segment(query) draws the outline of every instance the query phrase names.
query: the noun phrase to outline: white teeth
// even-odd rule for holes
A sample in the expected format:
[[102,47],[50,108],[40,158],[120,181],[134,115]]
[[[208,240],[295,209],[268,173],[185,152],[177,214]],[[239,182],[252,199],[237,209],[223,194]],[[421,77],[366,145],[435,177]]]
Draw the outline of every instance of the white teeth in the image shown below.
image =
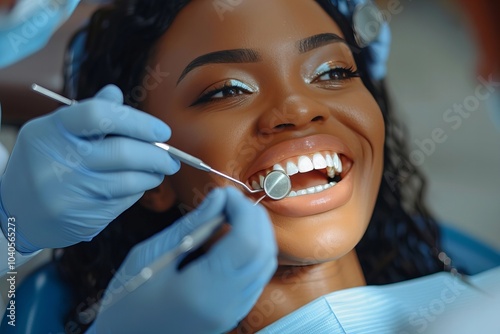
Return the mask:
[[309,157],[305,156],[301,156],[299,157],[298,166],[299,172],[304,173],[308,172],[314,169],[314,167],[313,163]]
[[260,189],[263,189],[264,187],[264,176],[260,175],[259,174]]
[[315,169],[323,169],[327,167],[326,161],[322,154],[318,153],[315,153],[313,157],[313,164]]
[[328,189],[336,185],[336,182],[329,182],[328,184],[320,185],[314,187],[310,187],[306,189],[303,189],[295,191],[291,191],[288,197],[295,197],[310,194],[318,193]]
[[326,163],[328,167],[333,167],[334,163],[333,165],[333,160],[330,154],[326,154]]
[[280,171],[286,172],[284,168],[279,164],[275,164],[273,167],[273,171],[277,170]]
[[[315,169],[317,170],[326,169],[329,178],[334,178],[336,174],[342,173],[343,168],[341,159],[337,153],[330,154],[326,153],[318,153],[313,154],[312,158],[306,155],[298,157],[298,162],[288,161],[285,168],[280,163],[274,165],[272,169],[274,171],[281,171],[290,176],[300,173],[306,173]],[[265,176],[260,174],[258,181],[252,181],[251,186],[255,189],[263,189],[263,185]],[[297,195],[301,195],[298,192]]]
[[289,176],[297,174],[299,171],[298,167],[294,163],[289,161],[286,166],[286,172]]
[[342,164],[340,158],[339,158],[337,153],[336,152],[333,156],[333,166],[337,172],[337,173],[341,173],[342,171]]

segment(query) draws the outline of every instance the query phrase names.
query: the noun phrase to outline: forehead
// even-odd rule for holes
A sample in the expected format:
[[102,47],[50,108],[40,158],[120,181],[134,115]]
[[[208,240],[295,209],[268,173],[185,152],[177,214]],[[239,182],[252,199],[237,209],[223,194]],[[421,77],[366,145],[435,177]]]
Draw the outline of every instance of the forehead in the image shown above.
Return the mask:
[[313,35],[330,32],[342,36],[340,29],[330,16],[313,0],[241,0],[237,1],[195,0],[189,3],[177,16],[170,28],[160,40],[156,50],[162,58],[167,57],[178,66],[189,62],[200,55],[216,51],[243,48],[250,48],[258,50],[264,53],[295,48],[299,40]]

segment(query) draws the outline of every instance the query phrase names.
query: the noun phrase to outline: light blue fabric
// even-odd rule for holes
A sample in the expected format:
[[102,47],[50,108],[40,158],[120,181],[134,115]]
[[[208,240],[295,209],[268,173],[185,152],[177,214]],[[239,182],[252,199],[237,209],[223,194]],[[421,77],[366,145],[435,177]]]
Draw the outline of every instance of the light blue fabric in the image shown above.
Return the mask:
[[20,2],[7,17],[5,13],[0,16],[0,68],[10,65],[22,59],[39,50],[45,46],[53,33],[71,14],[80,1],[78,0],[25,0]]
[[298,333],[318,334],[391,333],[403,334],[416,333],[443,333],[434,331],[435,328],[455,328],[448,333],[464,333],[457,324],[463,322],[474,326],[476,333],[500,333],[500,317],[491,316],[480,317],[476,316],[463,320],[463,314],[475,311],[487,302],[489,314],[500,314],[500,266],[469,278],[471,282],[483,291],[479,291],[447,273],[440,273],[404,282],[381,286],[367,286],[338,291],[317,299],[258,332],[259,334]]
[[[391,35],[388,22],[383,22],[379,35],[375,40],[362,50],[362,52],[366,58],[371,78],[375,80],[380,80],[385,78],[387,71],[387,61],[390,53]],[[371,0],[330,0],[348,20],[352,23],[353,12],[357,5],[369,2]]]

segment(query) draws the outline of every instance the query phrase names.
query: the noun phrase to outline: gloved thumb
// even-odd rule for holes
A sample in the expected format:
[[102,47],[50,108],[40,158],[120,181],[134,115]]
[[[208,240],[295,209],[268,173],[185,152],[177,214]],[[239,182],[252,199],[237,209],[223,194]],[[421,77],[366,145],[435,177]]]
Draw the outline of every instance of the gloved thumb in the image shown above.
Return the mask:
[[96,98],[104,100],[118,104],[123,104],[124,100],[123,94],[121,90],[116,85],[110,84],[102,88],[95,96]]

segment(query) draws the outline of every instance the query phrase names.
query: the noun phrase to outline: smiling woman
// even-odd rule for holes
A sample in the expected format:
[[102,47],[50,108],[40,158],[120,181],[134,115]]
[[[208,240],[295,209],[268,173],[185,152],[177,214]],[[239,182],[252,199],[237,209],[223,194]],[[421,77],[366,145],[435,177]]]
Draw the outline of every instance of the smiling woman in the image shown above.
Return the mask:
[[[292,190],[287,198],[280,201],[265,199],[261,202],[271,217],[279,249],[279,268],[254,308],[234,332],[248,333],[259,330],[315,300],[330,293],[371,284],[391,283],[435,273],[444,267],[438,257],[440,247],[436,224],[422,204],[423,179],[417,170],[400,170],[401,162],[408,161],[400,130],[390,112],[382,81],[371,76],[368,53],[358,48],[349,22],[330,1],[244,0],[220,19],[212,1],[118,1],[115,7],[98,11],[90,24],[85,61],[82,65],[77,99],[91,96],[105,84],[115,83],[129,98],[150,67],[169,73],[156,87],[131,103],[164,121],[172,130],[171,145],[200,158],[212,167],[259,189],[266,174],[273,170],[283,170],[291,177]],[[66,250],[59,264],[64,274],[72,283],[76,292],[75,312],[70,316],[77,320],[82,302],[99,296],[131,247],[167,226],[185,210],[195,207],[211,188],[229,185],[228,181],[186,166],[122,215],[90,243],[77,245]]]

